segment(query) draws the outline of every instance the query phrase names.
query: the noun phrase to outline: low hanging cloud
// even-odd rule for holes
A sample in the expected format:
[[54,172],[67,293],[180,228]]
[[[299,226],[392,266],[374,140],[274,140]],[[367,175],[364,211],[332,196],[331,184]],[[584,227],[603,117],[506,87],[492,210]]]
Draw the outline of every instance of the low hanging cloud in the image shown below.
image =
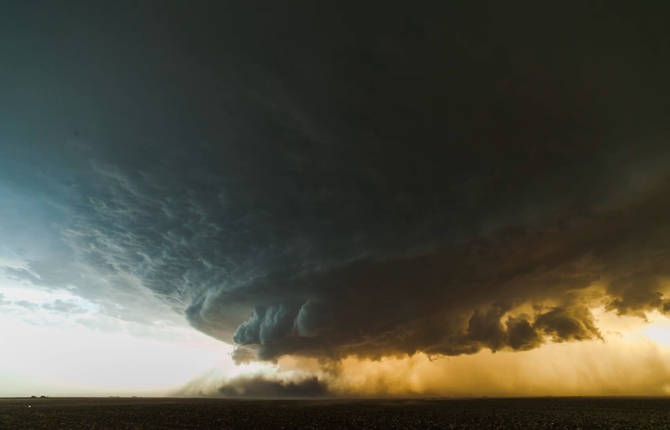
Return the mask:
[[326,384],[322,382],[316,377],[308,377],[304,379],[292,380],[283,380],[260,376],[242,376],[229,380],[218,389],[218,394],[224,397],[267,398],[292,398],[307,397],[311,398],[320,397],[332,396]]
[[[336,357],[352,354],[364,356],[424,352],[451,355],[476,352],[483,348],[498,350],[506,348],[527,350],[550,340],[554,342],[575,341],[602,338],[588,307],[603,305],[621,314],[643,314],[652,310],[667,311],[669,302],[661,290],[668,275],[665,236],[656,237],[662,217],[670,215],[667,204],[654,205],[656,223],[646,223],[639,219],[649,215],[646,201],[625,208],[625,214],[607,213],[573,221],[574,225],[547,231],[515,232],[454,249],[414,257],[385,261],[363,260],[336,268],[286,280],[279,278],[272,284],[262,280],[246,287],[244,298],[256,304],[249,319],[236,329],[232,339],[238,344],[256,347],[260,358],[271,359],[283,354],[301,354]],[[197,328],[201,317],[217,319],[219,304],[234,301],[236,296],[224,293],[208,297],[207,305],[188,309],[191,320]],[[527,304],[535,305],[531,314],[514,311]]]
[[[531,348],[522,353],[508,349],[493,353],[486,349],[473,354],[462,354],[458,356],[431,355],[422,353],[373,359],[351,356],[335,361],[289,355],[280,357],[273,366],[266,365],[265,372],[229,379],[212,372],[190,382],[175,394],[185,396],[214,396],[267,397],[295,396],[285,392],[279,386],[291,386],[293,391],[304,381],[313,381],[309,385],[318,383],[329,394],[323,394],[322,390],[301,390],[305,395],[333,397],[440,396],[466,397],[477,396],[653,395],[664,396],[670,393],[670,351],[667,344],[651,342],[644,329],[647,323],[634,316],[619,316],[602,308],[594,309],[594,318],[602,324],[602,339],[550,343],[541,348]],[[648,315],[654,325],[667,328],[670,320],[656,311]]]
[[301,370],[287,370],[274,366],[260,371],[252,371],[233,377],[225,377],[212,370],[189,382],[172,394],[180,396],[241,398],[324,398],[339,395],[331,389],[331,383],[334,373],[319,372],[318,374]]

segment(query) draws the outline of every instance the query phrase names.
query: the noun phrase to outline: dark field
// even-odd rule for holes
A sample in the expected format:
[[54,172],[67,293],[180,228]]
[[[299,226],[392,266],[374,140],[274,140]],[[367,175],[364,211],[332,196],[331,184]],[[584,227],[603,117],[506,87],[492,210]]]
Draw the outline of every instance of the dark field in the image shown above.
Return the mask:
[[45,399],[0,399],[0,429],[245,429],[287,428],[317,429],[326,428],[405,429],[409,428],[484,429],[633,429],[670,428],[670,399],[634,398],[553,398],[507,399],[429,400],[256,400],[115,398],[49,398]]

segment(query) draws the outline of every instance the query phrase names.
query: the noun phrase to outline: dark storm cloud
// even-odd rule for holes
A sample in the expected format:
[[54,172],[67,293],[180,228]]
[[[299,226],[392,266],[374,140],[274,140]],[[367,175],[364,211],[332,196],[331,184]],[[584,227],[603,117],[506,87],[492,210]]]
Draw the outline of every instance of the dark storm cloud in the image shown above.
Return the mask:
[[3,96],[1,196],[11,203],[1,210],[2,232],[12,250],[29,264],[29,269],[4,269],[13,276],[46,287],[66,287],[100,304],[103,311],[140,319],[154,312],[145,292],[156,295],[205,333],[245,347],[237,355],[244,362],[253,350],[264,360],[291,353],[329,357],[426,352],[430,354],[474,353],[482,348],[528,350],[545,342],[596,339],[601,336],[589,310],[594,300],[586,287],[600,285],[599,302],[616,313],[637,315],[670,308],[664,289],[670,260],[670,205],[666,201],[670,163],[666,110],[670,64],[663,56],[670,41],[661,13],[644,14],[615,6],[544,9],[530,5],[377,7],[322,4],[246,6],[234,3],[145,3],[98,7],[83,3],[66,11],[17,5],[2,18],[0,40],[10,66],[0,69]]

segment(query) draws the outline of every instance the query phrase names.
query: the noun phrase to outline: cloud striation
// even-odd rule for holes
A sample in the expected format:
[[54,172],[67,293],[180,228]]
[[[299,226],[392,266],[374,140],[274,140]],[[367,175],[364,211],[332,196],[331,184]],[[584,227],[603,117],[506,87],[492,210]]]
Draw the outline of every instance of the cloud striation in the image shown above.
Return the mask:
[[[56,11],[42,15],[20,5],[0,20],[0,43],[14,67],[0,71],[8,129],[3,127],[0,195],[13,202],[0,212],[6,245],[28,265],[2,269],[8,276],[48,288],[66,288],[101,305],[101,311],[142,321],[154,312],[147,296],[156,297],[204,333],[238,345],[237,360],[273,360],[288,353],[335,360],[352,354],[363,358],[416,353],[455,355],[491,350],[529,350],[547,342],[570,342],[603,338],[590,309],[599,304],[618,314],[643,316],[651,310],[669,313],[670,241],[670,158],[666,112],[670,62],[660,59],[656,47],[670,43],[661,17],[610,7],[599,15],[560,10],[548,17],[530,7],[517,10],[492,4],[488,14],[467,6],[393,8],[265,5],[262,11],[243,5],[202,2],[192,6],[146,2],[139,6],[123,3],[101,15],[80,5],[72,16]],[[286,384],[255,379],[235,381],[221,389],[224,395],[298,395],[320,391],[318,380]],[[21,30],[27,21],[45,24],[39,35]],[[53,310],[69,310],[69,303],[53,303]],[[127,31],[112,31],[111,21]]]

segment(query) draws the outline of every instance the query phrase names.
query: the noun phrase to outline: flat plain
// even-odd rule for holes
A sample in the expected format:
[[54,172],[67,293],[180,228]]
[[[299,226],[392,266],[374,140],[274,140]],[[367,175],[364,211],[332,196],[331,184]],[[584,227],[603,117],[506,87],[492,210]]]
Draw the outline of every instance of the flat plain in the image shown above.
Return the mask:
[[545,398],[485,399],[325,400],[243,400],[196,398],[15,398],[0,400],[0,429],[275,429],[345,429],[349,428],[382,429],[639,429],[670,429],[670,399],[656,398]]

